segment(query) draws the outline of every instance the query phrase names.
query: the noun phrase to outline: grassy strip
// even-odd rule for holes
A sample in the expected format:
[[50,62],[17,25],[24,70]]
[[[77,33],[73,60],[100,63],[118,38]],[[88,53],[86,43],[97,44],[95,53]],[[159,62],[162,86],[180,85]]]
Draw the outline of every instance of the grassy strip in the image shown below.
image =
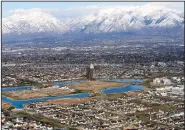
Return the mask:
[[41,115],[32,115],[28,113],[24,112],[18,112],[14,113],[14,116],[17,117],[25,117],[30,118],[39,122],[51,125],[51,126],[60,127],[64,127],[64,125],[59,122],[60,121],[55,120],[40,116]]
[[175,111],[176,109],[176,107],[175,106],[161,105],[159,106],[154,106],[153,109],[161,110],[166,112],[169,111]]
[[10,106],[10,107],[6,109],[9,111],[10,111],[16,108],[14,106]]
[[11,105],[11,104],[6,102],[2,102],[2,109],[3,111],[6,110],[10,111],[15,108],[15,107]]
[[31,86],[42,87],[42,84],[39,83],[35,81],[33,81],[26,79],[22,79],[18,84],[18,86]]
[[72,91],[72,94],[85,93],[91,92],[87,90],[80,90],[76,89],[73,93]]
[[123,97],[127,96],[127,94],[125,93],[119,93],[117,94],[106,94],[106,97],[109,99],[111,99]]
[[151,83],[153,79],[149,79],[140,84],[141,85],[148,88],[151,88],[150,82]]

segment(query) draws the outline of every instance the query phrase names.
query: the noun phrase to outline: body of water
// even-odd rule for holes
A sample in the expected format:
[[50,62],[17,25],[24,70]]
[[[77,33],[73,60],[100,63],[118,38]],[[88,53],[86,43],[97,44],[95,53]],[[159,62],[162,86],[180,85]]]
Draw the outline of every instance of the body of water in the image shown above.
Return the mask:
[[53,86],[62,86],[60,87],[70,84],[75,84],[89,81],[87,80],[75,80],[73,81],[57,81],[52,83]]
[[117,93],[121,93],[131,91],[145,90],[145,88],[141,86],[135,85],[127,85],[129,86],[118,87],[110,88],[103,90],[103,93],[106,94]]
[[22,86],[20,87],[14,87],[2,88],[1,91],[2,92],[17,91],[22,90],[32,90],[32,86]]
[[124,83],[122,82],[127,83],[127,82],[130,83],[128,82],[133,83],[142,83],[143,81],[144,80],[136,79],[112,79],[108,80],[101,80],[104,81],[108,81],[117,82]]
[[[61,96],[53,96],[40,98],[36,98],[27,100],[16,100],[9,98],[5,96],[2,96],[2,101],[10,103],[17,108],[23,108],[24,103],[25,104],[29,104],[30,103],[44,101],[53,100],[61,98],[79,98],[90,97],[90,94],[88,93],[78,93],[80,94],[76,94]],[[131,91],[144,90],[145,88],[141,86],[135,85],[129,85],[127,86],[126,86],[110,88],[103,90],[103,93],[106,94],[115,93],[119,93]],[[16,87],[6,88],[2,88],[2,92],[14,91],[23,90],[31,90],[32,88],[32,86],[24,86],[20,87]],[[65,86],[67,84],[74,84],[82,82],[87,82],[87,80],[79,80],[77,81],[68,81],[54,82],[53,85],[61,86]],[[140,80],[136,80],[118,79],[114,79],[109,81],[120,82],[131,82],[140,83],[144,81]]]

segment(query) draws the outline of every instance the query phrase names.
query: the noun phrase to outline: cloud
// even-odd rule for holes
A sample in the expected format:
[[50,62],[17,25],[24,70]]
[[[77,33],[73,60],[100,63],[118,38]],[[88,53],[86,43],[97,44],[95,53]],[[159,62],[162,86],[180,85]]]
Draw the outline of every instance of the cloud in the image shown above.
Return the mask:
[[10,13],[13,14],[26,14],[34,12],[42,12],[49,13],[53,13],[53,11],[58,11],[54,9],[50,9],[44,8],[45,9],[41,8],[33,8],[31,9],[20,9],[10,10]]
[[34,12],[43,12],[48,13],[60,18],[73,17],[75,17],[89,14],[94,12],[102,8],[98,6],[77,6],[79,7],[67,8],[61,8],[63,9],[55,8],[57,9],[51,8],[40,8],[24,9],[20,9],[10,10],[10,13],[13,14],[28,14]]
[[[76,17],[90,14],[95,12],[103,8],[102,6],[94,5],[90,6],[79,6],[67,8],[62,9],[58,9],[58,13],[57,11],[56,14],[59,13],[57,14],[61,17]],[[53,13],[55,13],[54,11]]]
[[117,6],[121,7],[118,5],[112,5],[114,6],[106,5],[107,6],[103,5],[90,5],[88,6],[78,6],[67,8],[62,9],[58,9],[58,11],[55,11],[53,12],[55,16],[56,15],[61,18],[66,18],[66,17],[70,18],[71,17],[75,17],[84,16],[90,14],[95,13],[101,10]]
[[[58,9],[58,11],[52,13],[59,15],[57,16],[61,17],[74,17],[81,16],[94,13],[101,10],[113,8],[111,7],[116,7],[120,8],[118,7],[130,8],[138,6],[139,5],[132,5],[132,3],[128,3],[131,5],[126,4],[128,5],[115,5],[117,4],[111,5],[106,5],[100,4],[96,5],[80,6],[75,6],[70,8]],[[162,6],[176,10],[183,11],[184,9],[184,3],[182,2],[147,2],[149,3],[141,6],[143,6],[147,5],[158,6]]]
[[24,9],[20,9],[10,10],[10,13],[13,14],[26,14],[34,12],[43,12],[51,14],[59,18],[66,18],[66,17],[68,18],[82,16],[97,12],[97,11],[111,7],[113,6],[94,5],[90,5],[88,6],[77,6],[65,8],[38,8]]
[[148,4],[155,6],[155,5],[158,6],[162,6],[173,9],[178,10],[179,10],[183,11],[184,9],[184,3],[182,2],[151,2]]

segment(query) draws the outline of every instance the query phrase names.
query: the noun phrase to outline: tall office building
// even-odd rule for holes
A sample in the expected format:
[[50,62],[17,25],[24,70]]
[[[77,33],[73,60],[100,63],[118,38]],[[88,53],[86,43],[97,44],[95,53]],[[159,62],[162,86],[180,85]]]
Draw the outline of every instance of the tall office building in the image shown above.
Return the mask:
[[93,79],[94,66],[95,65],[91,64],[90,65],[87,69],[87,75],[86,75],[88,80],[93,80],[94,78]]

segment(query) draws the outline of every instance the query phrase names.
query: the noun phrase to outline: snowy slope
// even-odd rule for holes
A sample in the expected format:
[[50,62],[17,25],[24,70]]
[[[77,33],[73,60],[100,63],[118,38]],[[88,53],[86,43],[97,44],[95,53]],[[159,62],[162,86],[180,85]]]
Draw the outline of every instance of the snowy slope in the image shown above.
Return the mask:
[[184,26],[184,13],[180,12],[174,10],[159,6],[155,6],[145,5],[147,6],[135,7],[129,7],[125,8],[121,7],[115,7],[101,10],[94,14],[91,14],[85,17],[80,19],[80,18],[73,20],[72,21],[68,23],[70,27],[77,31],[90,32],[96,33],[103,32],[118,32],[122,31],[123,32],[127,32],[137,30],[144,28],[171,28],[180,26]]
[[5,18],[3,18],[2,23],[3,24],[2,26],[3,34],[14,33],[21,35],[21,34],[38,33],[64,33],[68,31],[69,30],[67,26],[56,18],[49,14],[42,12],[30,12],[32,13],[24,14],[15,14],[9,17]]
[[110,8],[104,8],[99,10],[95,13],[73,19],[64,20],[60,20],[50,14],[40,11],[31,11],[26,13],[20,14],[18,13],[3,19],[2,22],[2,26],[3,34],[14,34],[18,35],[27,34],[43,33],[52,34],[60,34],[72,32],[98,33],[115,32],[133,32],[140,31],[144,29],[150,29],[150,30],[158,28],[171,29],[179,27],[183,29],[184,25],[184,13],[175,10],[160,6],[154,6],[149,4],[142,6],[130,6],[126,7],[120,6],[114,6]]

